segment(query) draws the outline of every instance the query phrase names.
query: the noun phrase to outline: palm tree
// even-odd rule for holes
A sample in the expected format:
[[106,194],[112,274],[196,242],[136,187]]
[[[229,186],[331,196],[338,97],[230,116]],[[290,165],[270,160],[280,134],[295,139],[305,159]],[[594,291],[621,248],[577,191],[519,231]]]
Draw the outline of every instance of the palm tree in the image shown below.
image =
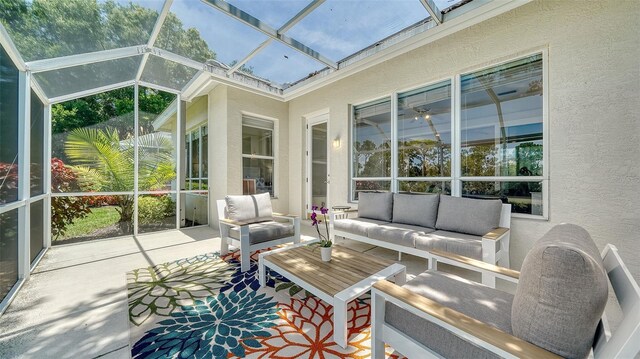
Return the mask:
[[[74,130],[69,134],[65,143],[65,154],[73,161],[82,188],[97,192],[131,192],[134,188],[134,140],[131,136],[121,141],[119,131],[113,128],[79,128]],[[172,152],[172,141],[165,133],[155,132],[138,137],[138,190],[144,191],[165,189],[170,181],[176,178],[176,174]],[[117,210],[120,216],[119,224],[129,230],[133,220],[133,196],[129,195],[117,196]]]

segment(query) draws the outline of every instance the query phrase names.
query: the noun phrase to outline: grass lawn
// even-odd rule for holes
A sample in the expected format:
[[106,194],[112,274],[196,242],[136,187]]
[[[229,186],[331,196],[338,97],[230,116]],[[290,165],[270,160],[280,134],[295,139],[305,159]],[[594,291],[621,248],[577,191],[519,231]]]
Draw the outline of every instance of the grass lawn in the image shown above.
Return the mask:
[[64,235],[58,238],[58,241],[76,237],[85,236],[96,230],[110,226],[118,222],[120,217],[115,206],[106,206],[102,207],[92,208],[90,213],[84,218],[75,220],[73,224],[68,226]]

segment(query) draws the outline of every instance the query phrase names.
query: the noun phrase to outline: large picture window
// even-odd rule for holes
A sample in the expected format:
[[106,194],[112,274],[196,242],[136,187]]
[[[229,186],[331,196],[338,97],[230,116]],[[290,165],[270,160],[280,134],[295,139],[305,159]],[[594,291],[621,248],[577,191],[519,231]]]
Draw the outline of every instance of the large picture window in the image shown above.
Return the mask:
[[[512,212],[526,215],[545,216],[545,189],[547,178],[544,171],[544,125],[543,58],[540,53],[499,65],[460,75],[456,93],[452,91],[452,80],[447,80],[417,89],[398,93],[396,113],[391,114],[391,98],[353,107],[351,152],[352,150],[351,200],[357,200],[360,192],[366,191],[429,192],[476,198],[497,198],[512,205]],[[391,117],[397,118],[392,127]],[[392,159],[396,165],[391,167]]]
[[353,107],[352,154],[352,199],[357,200],[359,192],[368,191],[389,191],[391,186],[391,149],[392,145],[391,136],[391,103],[390,98]]
[[451,158],[452,142],[451,81],[446,81],[425,88],[398,94],[397,130],[398,134],[398,191],[403,192],[419,192],[442,193],[451,194]]
[[461,75],[461,117],[460,122],[462,195],[466,197],[494,198],[499,197],[505,202],[512,203],[512,212],[536,215],[542,215],[543,137],[543,87],[542,58],[540,54],[468,74]]
[[242,138],[243,183],[243,194],[251,194],[268,192],[273,197],[275,196],[274,187],[274,169],[275,165],[274,148],[274,121],[248,117],[243,117]]

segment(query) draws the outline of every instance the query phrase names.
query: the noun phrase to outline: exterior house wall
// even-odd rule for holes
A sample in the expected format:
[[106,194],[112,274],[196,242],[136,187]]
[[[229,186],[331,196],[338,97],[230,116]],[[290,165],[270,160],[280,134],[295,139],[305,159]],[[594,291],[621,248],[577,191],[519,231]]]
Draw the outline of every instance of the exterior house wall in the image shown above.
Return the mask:
[[242,159],[242,115],[246,114],[275,121],[275,137],[274,146],[276,160],[274,177],[276,198],[271,201],[275,212],[287,212],[289,203],[289,182],[288,141],[289,137],[288,110],[288,104],[238,89],[218,84],[209,94],[209,124],[211,140],[209,147],[209,170],[211,187],[210,216],[210,224],[213,228],[218,226],[216,200],[223,199],[226,194],[242,194],[242,180],[243,176]]
[[349,183],[349,106],[386,96],[395,92],[445,79],[472,69],[491,65],[542,49],[548,50],[548,96],[547,100],[549,137],[549,220],[512,218],[511,266],[519,269],[524,257],[534,242],[554,225],[564,222],[570,222],[586,227],[601,249],[607,243],[616,244],[635,278],[640,280],[640,159],[640,126],[638,94],[640,90],[640,48],[638,44],[640,3],[636,1],[604,2],[536,1],[318,89],[289,102],[289,213],[304,213],[305,197],[305,116],[328,108],[330,118],[329,139],[341,137],[341,148],[331,148],[330,182],[330,205],[347,204]]

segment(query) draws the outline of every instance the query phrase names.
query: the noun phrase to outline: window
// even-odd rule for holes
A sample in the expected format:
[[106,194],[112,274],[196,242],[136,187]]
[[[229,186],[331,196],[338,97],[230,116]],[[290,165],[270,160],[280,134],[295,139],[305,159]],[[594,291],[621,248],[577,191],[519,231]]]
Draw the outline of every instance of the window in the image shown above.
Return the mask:
[[243,194],[263,193],[268,192],[273,197],[275,196],[274,189],[274,169],[275,165],[274,148],[274,122],[267,120],[249,117],[243,117],[242,138],[243,183]]
[[186,161],[186,185],[188,190],[204,190],[208,189],[208,173],[207,169],[208,165],[208,127],[204,125],[193,130],[188,133],[185,140]]
[[390,98],[353,107],[352,156],[352,199],[357,201],[359,192],[368,191],[391,191],[391,103]]
[[[537,54],[485,69],[460,75],[456,93],[452,93],[452,80],[447,80],[417,89],[397,94],[396,114],[391,112],[391,99],[387,98],[355,107],[352,114],[352,143],[351,200],[357,200],[359,191],[429,192],[476,198],[496,198],[512,205],[512,212],[525,215],[545,216],[545,187],[547,179],[544,169],[544,138],[543,55]],[[453,98],[459,97],[459,108],[455,108]],[[392,127],[391,117],[397,118]]]
[[494,67],[461,76],[461,131],[461,167],[462,195],[466,197],[499,198],[512,205],[512,212],[543,216],[542,203],[543,157],[543,126],[542,55],[536,55]]
[[452,112],[451,81],[447,81],[424,88],[398,94],[397,130],[398,134],[398,191],[403,192],[451,193],[451,182],[452,178],[451,161],[452,139]]

